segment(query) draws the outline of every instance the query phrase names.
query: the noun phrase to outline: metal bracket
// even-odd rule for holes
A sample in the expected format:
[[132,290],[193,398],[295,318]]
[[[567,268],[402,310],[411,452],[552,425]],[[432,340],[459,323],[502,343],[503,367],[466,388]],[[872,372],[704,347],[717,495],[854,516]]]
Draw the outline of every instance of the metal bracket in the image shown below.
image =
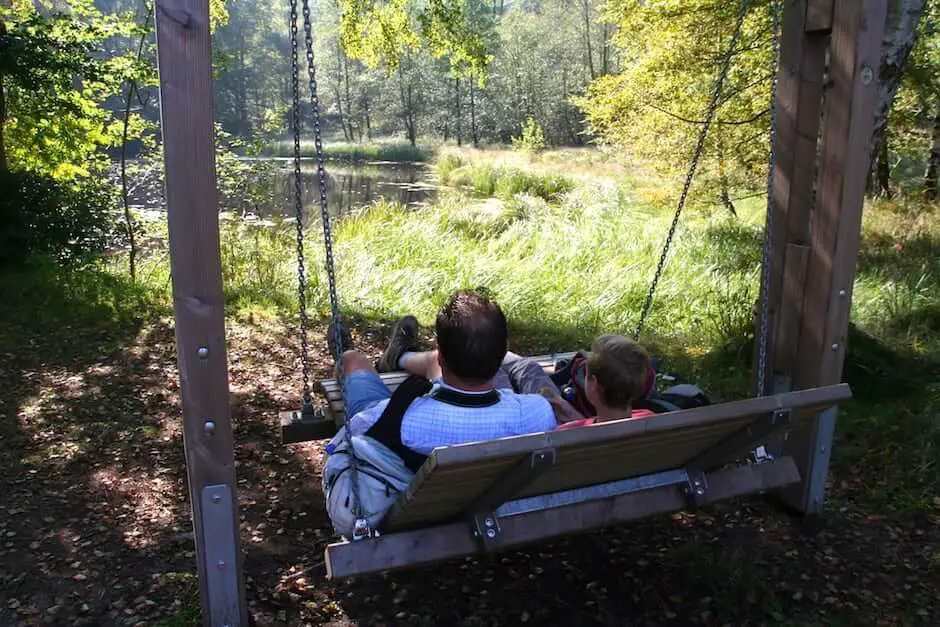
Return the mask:
[[237,528],[235,524],[232,488],[226,484],[206,485],[202,490],[200,503],[206,583],[206,588],[212,625],[240,625],[239,576],[237,560]]
[[336,433],[338,428],[336,424],[323,407],[308,406],[300,411],[284,412],[280,414],[282,443],[287,444],[332,438]]
[[518,462],[491,485],[469,510],[471,533],[479,539],[484,550],[498,540],[501,531],[496,511],[500,505],[510,500],[539,476],[555,465],[555,449],[542,449],[533,452]]
[[682,489],[686,497],[689,501],[691,505],[695,506],[699,505],[705,496],[708,488],[705,474],[701,471],[689,471],[687,474],[687,480]]
[[764,442],[769,436],[789,426],[791,422],[791,410],[787,408],[781,408],[773,411],[723,440],[716,445],[700,454],[685,464],[690,476],[699,471],[707,471],[734,460],[736,456],[760,443]]

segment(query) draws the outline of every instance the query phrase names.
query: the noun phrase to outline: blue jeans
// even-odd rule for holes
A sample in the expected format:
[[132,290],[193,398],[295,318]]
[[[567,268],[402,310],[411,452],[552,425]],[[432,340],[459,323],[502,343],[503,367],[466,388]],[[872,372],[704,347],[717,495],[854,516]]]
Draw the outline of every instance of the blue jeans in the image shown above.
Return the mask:
[[391,398],[392,393],[376,372],[369,370],[358,370],[346,375],[345,388],[347,414],[350,418],[361,412],[373,407],[380,401]]

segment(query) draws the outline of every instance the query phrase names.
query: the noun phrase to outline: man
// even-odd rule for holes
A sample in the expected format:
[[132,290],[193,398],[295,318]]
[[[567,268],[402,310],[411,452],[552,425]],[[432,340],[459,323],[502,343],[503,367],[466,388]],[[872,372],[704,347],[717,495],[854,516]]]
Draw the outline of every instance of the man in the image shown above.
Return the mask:
[[[433,448],[552,430],[558,425],[554,412],[546,398],[536,394],[517,394],[506,388],[496,389],[493,381],[507,353],[507,326],[504,314],[496,303],[475,292],[457,291],[441,308],[436,318],[437,360],[440,376],[428,392],[411,401],[400,420],[400,442],[404,447],[420,456],[429,455]],[[392,395],[367,357],[351,349],[342,355],[349,428],[352,435],[368,434],[388,409]],[[382,370],[405,368],[401,363],[418,354],[418,325],[414,316],[406,316],[394,325],[391,341],[378,363]]]

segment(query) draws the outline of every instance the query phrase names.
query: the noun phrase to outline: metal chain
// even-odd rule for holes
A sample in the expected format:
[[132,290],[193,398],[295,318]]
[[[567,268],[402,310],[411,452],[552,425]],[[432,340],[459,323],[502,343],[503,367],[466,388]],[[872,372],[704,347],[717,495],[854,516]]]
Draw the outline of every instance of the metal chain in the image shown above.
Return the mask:
[[312,407],[310,379],[308,329],[309,321],[306,307],[307,281],[304,248],[304,210],[302,196],[300,136],[301,132],[299,82],[297,4],[297,0],[290,0],[291,75],[292,103],[293,160],[294,176],[294,208],[296,223],[296,251],[298,264],[297,273],[297,290],[299,309],[301,354],[303,411],[307,413]]
[[760,324],[757,341],[758,349],[756,392],[757,397],[766,395],[766,376],[769,335],[770,290],[774,221],[776,210],[773,185],[776,162],[776,149],[778,112],[777,93],[780,43],[781,6],[779,0],[773,0],[771,4],[772,16],[772,39],[771,108],[769,126],[769,148],[767,182],[767,212],[765,220],[765,232],[763,248],[760,302]]
[[[321,132],[321,121],[313,44],[311,12],[309,6],[309,0],[302,0],[307,68],[311,98],[318,180],[319,184],[321,219],[324,240],[325,258],[332,322],[334,357],[338,385],[342,398],[346,399],[342,355],[344,351],[340,323],[340,311],[337,295],[332,240],[331,222],[328,207],[327,182]],[[362,514],[359,479],[359,461],[355,451],[350,430],[343,428],[345,442],[349,452],[352,499],[352,512],[356,519],[353,534],[354,540],[370,537],[372,532]]]
[[711,125],[718,108],[720,98],[741,33],[750,0],[741,0],[741,6],[732,38],[714,87],[707,113],[698,137],[697,143],[673,220],[670,227],[659,261],[636,327],[633,334],[634,339],[638,339],[647,319],[659,281],[661,277],[671,244],[677,228],[680,217],[686,201],[705,146],[705,142]]

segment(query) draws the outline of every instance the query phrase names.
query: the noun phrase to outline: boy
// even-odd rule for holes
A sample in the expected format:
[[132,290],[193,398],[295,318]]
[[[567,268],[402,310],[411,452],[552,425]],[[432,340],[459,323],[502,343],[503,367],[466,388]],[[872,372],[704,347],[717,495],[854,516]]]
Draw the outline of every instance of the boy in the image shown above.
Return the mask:
[[[632,408],[632,403],[648,395],[654,381],[650,358],[646,350],[636,342],[619,335],[603,335],[594,340],[590,352],[584,361],[583,378],[577,364],[572,372],[572,383],[581,393],[579,406],[593,416],[583,420],[567,421],[558,428],[569,428],[622,419],[647,417],[654,415],[653,411]],[[554,407],[558,407],[558,400],[552,396],[545,396]]]

